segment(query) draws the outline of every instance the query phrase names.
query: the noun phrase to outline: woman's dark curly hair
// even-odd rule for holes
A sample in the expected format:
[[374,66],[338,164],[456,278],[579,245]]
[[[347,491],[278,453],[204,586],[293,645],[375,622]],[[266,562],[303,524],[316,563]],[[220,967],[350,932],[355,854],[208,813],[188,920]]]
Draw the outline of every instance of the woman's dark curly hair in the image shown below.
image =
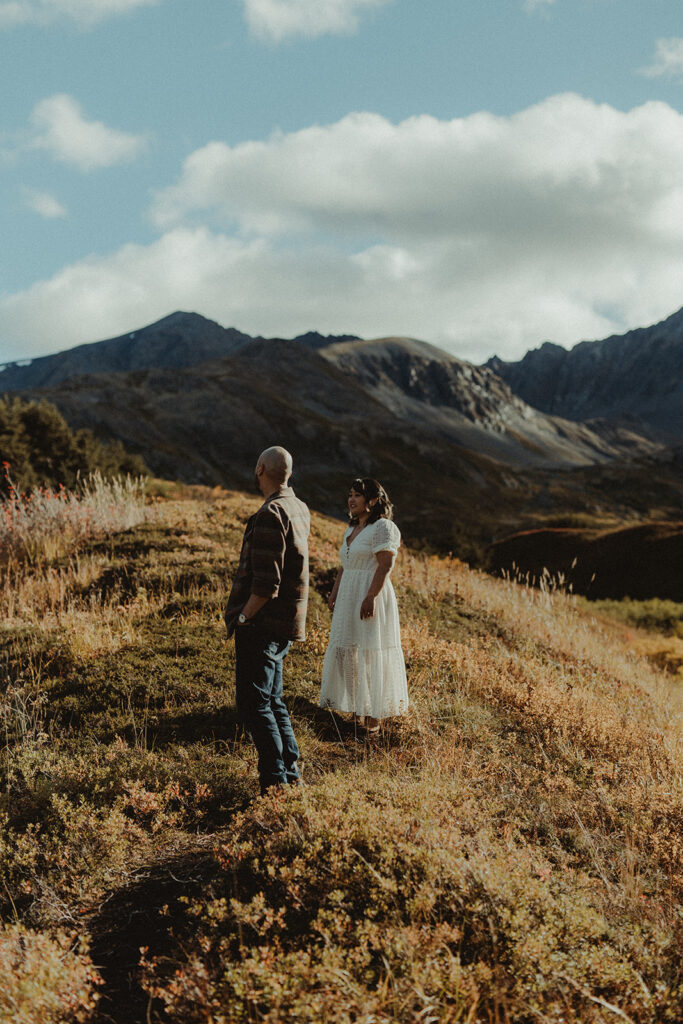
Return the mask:
[[[356,478],[352,483],[349,489],[363,495],[367,502],[377,499],[370,512],[368,525],[382,518],[393,520],[393,505],[384,487],[376,480],[372,478]],[[349,522],[353,525],[357,525],[359,521],[356,517],[350,517]]]

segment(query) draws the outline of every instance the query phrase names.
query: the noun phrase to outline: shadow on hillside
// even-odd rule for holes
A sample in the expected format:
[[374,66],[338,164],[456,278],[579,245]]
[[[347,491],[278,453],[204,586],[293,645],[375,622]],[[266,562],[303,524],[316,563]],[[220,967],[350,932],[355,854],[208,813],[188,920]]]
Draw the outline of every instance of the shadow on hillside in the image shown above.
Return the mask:
[[180,526],[165,528],[148,521],[122,532],[102,538],[94,538],[84,543],[83,550],[93,554],[110,554],[115,550],[117,557],[126,561],[143,557],[151,553],[155,554],[161,551],[177,551],[179,537],[184,536],[186,531]]
[[83,683],[75,677],[57,681],[51,688],[52,705],[46,714],[46,722],[54,729],[75,732],[83,728],[87,736],[95,736],[100,743],[110,743],[120,737],[130,746],[157,749],[180,744],[224,742],[233,743],[241,739],[243,731],[234,704],[219,704],[214,694],[215,703],[182,710],[174,710],[143,703],[143,698],[125,705],[125,696],[117,685],[102,683],[90,693],[84,690]]
[[[303,696],[292,695],[287,698],[288,708],[293,719],[298,718],[306,719],[312,726],[317,736],[322,739],[329,740],[339,740],[340,734],[335,726],[333,717],[330,711],[322,708]],[[339,717],[335,716],[336,721],[343,737],[346,730],[346,724]]]
[[[326,741],[339,743],[360,742],[365,742],[366,738],[364,730],[353,722],[350,715],[343,716],[329,709],[323,708],[304,697],[294,696],[289,699],[288,703],[292,716],[306,719],[311,723],[318,738]],[[395,746],[398,742],[394,732],[389,726],[381,735],[380,745],[385,749]]]
[[144,740],[147,747],[157,749],[180,743],[185,744],[203,743],[220,741],[233,743],[245,738],[243,729],[233,704],[219,709],[188,711],[172,715],[165,714],[154,725],[140,726],[127,725],[118,732],[131,746],[139,741],[144,728]]
[[326,602],[332,591],[338,572],[337,567],[329,568],[322,568],[317,565],[314,560],[311,560],[310,569],[310,585]]
[[[176,570],[171,577],[165,568],[146,564],[124,563],[106,568],[95,579],[82,589],[81,596],[86,600],[95,598],[103,604],[115,595],[122,601],[131,600],[142,591],[148,596],[167,595],[171,586],[173,594],[183,596],[206,588],[218,586],[221,582],[220,577],[204,566],[194,566]],[[176,599],[168,602],[161,611],[161,618],[168,618],[181,607]],[[154,621],[158,616],[153,615],[149,617]],[[202,605],[199,599],[195,604]]]
[[171,956],[177,949],[177,941],[171,933],[173,921],[182,913],[182,898],[198,899],[221,869],[209,850],[195,849],[148,868],[143,876],[111,895],[90,922],[91,943],[90,954],[103,979],[98,1009],[95,1019],[96,1024],[140,1024],[144,1021],[161,1022],[165,1018],[160,1003],[156,1007],[140,984],[140,969],[141,947],[147,948],[147,958]]
[[[145,735],[147,745],[156,749],[179,743],[189,744],[206,742],[251,743],[250,737],[241,722],[233,703],[218,710],[202,710],[180,713],[171,717],[165,717],[158,723],[147,728]],[[323,708],[302,696],[288,695],[287,704],[296,729],[296,719],[306,719],[319,739],[335,743],[362,740],[364,735],[363,730],[353,723],[348,715],[344,716]],[[127,726],[120,733],[130,745],[140,740],[140,729]],[[394,745],[389,730],[383,740],[383,746]]]

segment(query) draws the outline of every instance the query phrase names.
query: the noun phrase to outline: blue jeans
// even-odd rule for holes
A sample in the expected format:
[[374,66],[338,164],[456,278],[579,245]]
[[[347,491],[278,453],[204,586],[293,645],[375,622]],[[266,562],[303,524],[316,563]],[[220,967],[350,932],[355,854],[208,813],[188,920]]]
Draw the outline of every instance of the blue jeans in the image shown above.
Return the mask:
[[251,735],[258,753],[258,769],[262,793],[272,785],[296,783],[300,777],[298,767],[299,751],[282,693],[282,674],[283,662],[290,648],[290,642],[267,637],[254,625],[238,626],[235,633],[236,673],[236,702],[238,714]]

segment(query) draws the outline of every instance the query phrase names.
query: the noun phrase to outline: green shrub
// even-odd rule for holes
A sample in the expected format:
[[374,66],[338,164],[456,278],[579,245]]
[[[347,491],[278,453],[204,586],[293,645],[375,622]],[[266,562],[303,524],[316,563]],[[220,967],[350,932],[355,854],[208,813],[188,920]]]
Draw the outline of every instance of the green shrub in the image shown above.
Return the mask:
[[655,598],[644,600],[634,600],[627,597],[620,600],[590,600],[579,597],[578,602],[587,609],[600,614],[604,614],[625,624],[650,631],[683,638],[683,604],[672,601]]
[[[23,401],[18,398],[0,397],[0,461],[11,466],[11,481],[19,491],[32,491],[41,487],[55,488],[61,485],[69,489],[76,487],[79,479],[97,471],[106,477],[130,474],[135,476],[146,475],[147,470],[141,457],[128,454],[120,442],[103,443],[89,430],[72,431],[55,406],[45,401]],[[6,473],[0,481],[0,496],[10,494],[11,486]]]

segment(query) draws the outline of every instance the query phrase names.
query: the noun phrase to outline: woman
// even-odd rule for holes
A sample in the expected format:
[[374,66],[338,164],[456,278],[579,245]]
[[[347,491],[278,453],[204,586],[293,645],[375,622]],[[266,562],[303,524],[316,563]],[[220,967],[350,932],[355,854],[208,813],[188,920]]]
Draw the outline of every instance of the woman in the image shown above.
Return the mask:
[[323,662],[321,697],[321,706],[354,714],[356,718],[364,716],[367,732],[378,732],[382,719],[405,712],[409,704],[404,660],[401,647],[397,603],[389,576],[400,544],[400,532],[392,521],[392,505],[384,488],[374,479],[364,478],[353,481],[348,497],[349,523],[341,547],[341,564],[328,604],[333,613],[329,643]]

